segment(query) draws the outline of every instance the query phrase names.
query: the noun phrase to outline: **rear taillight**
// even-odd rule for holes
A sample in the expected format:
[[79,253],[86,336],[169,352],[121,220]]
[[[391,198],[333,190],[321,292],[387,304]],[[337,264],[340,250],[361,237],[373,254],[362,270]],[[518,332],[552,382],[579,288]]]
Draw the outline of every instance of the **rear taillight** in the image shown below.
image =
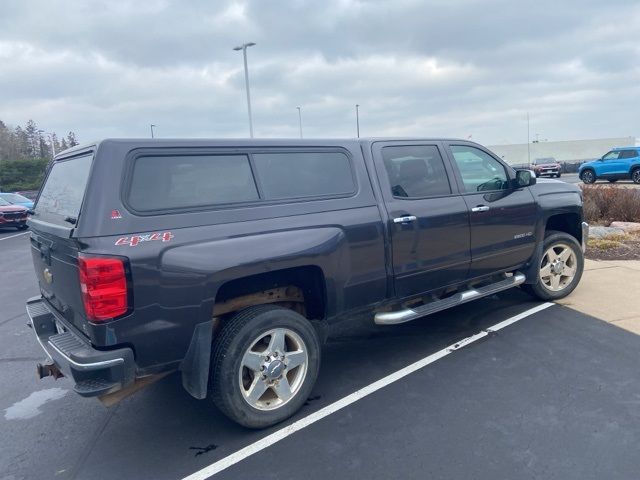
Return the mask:
[[102,321],[118,317],[127,312],[128,308],[127,280],[125,270],[125,264],[122,259],[109,257],[96,257],[80,256],[78,260],[80,283],[85,311],[88,321]]

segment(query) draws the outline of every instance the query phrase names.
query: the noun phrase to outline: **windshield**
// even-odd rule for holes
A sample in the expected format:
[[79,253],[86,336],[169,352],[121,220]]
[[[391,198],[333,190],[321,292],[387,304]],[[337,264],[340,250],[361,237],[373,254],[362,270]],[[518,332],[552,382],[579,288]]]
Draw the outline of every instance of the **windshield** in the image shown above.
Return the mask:
[[30,200],[23,196],[18,194],[8,193],[2,193],[1,195],[0,193],[0,198],[1,198],[11,203],[22,203],[31,202]]
[[81,157],[55,162],[47,178],[35,207],[35,213],[43,220],[66,225],[75,223],[79,214],[87,182],[92,159],[92,155],[86,155]]
[[1,197],[0,198],[0,206],[6,206],[11,205],[11,203],[5,200]]

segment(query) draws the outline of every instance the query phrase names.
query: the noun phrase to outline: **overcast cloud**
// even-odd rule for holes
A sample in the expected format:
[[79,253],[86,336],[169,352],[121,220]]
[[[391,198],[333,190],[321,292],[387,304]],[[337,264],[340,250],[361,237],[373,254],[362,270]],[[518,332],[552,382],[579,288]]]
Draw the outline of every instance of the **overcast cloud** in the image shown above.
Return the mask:
[[355,137],[355,103],[360,104],[362,136],[469,136],[485,144],[526,142],[526,111],[531,113],[531,131],[551,140],[640,135],[640,2],[619,0],[540,1],[532,2],[491,0],[381,1],[326,0],[304,1],[220,1],[116,0],[102,1],[2,0],[0,7],[0,120],[12,125],[23,124],[31,117],[44,129],[62,133],[74,129],[81,141],[117,136],[148,136],[150,122],[158,125],[156,134],[163,137],[239,137],[248,135],[242,56],[231,48],[248,40],[258,44],[248,50],[255,132],[258,137],[294,137],[298,135],[297,105],[302,106],[304,134],[308,137]]

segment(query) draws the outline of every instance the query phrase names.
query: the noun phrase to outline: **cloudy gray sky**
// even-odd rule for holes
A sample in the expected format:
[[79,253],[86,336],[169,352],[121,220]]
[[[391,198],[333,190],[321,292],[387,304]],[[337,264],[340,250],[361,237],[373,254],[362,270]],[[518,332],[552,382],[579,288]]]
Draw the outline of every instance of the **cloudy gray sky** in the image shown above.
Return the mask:
[[305,137],[355,137],[355,103],[361,104],[361,131],[363,136],[469,136],[485,144],[526,142],[526,111],[531,113],[531,133],[553,140],[640,135],[640,3],[636,0],[540,0],[533,2],[514,0],[404,0],[226,1],[112,0],[102,1],[2,0],[0,4],[0,120],[16,126],[32,118],[44,129],[62,132],[75,130],[82,141],[111,136],[148,136],[150,122],[157,124],[158,137],[239,137],[248,135],[242,57],[231,48],[247,40],[258,44],[248,50],[256,137],[294,137],[298,135],[297,104],[302,106]]

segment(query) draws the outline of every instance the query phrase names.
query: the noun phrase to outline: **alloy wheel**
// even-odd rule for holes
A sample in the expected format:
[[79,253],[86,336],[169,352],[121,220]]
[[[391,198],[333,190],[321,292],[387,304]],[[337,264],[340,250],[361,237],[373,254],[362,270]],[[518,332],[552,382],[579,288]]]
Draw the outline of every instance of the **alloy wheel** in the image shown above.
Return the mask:
[[284,328],[277,328],[264,333],[254,340],[242,357],[239,373],[240,390],[245,401],[251,406],[259,410],[274,410],[284,405],[296,395],[303,384],[307,372],[308,358],[306,345],[300,336],[294,331]]
[[576,255],[572,248],[568,245],[563,243],[556,243],[547,249],[543,256],[539,274],[540,280],[546,289],[556,292],[563,290],[571,284],[576,275],[578,263]]

